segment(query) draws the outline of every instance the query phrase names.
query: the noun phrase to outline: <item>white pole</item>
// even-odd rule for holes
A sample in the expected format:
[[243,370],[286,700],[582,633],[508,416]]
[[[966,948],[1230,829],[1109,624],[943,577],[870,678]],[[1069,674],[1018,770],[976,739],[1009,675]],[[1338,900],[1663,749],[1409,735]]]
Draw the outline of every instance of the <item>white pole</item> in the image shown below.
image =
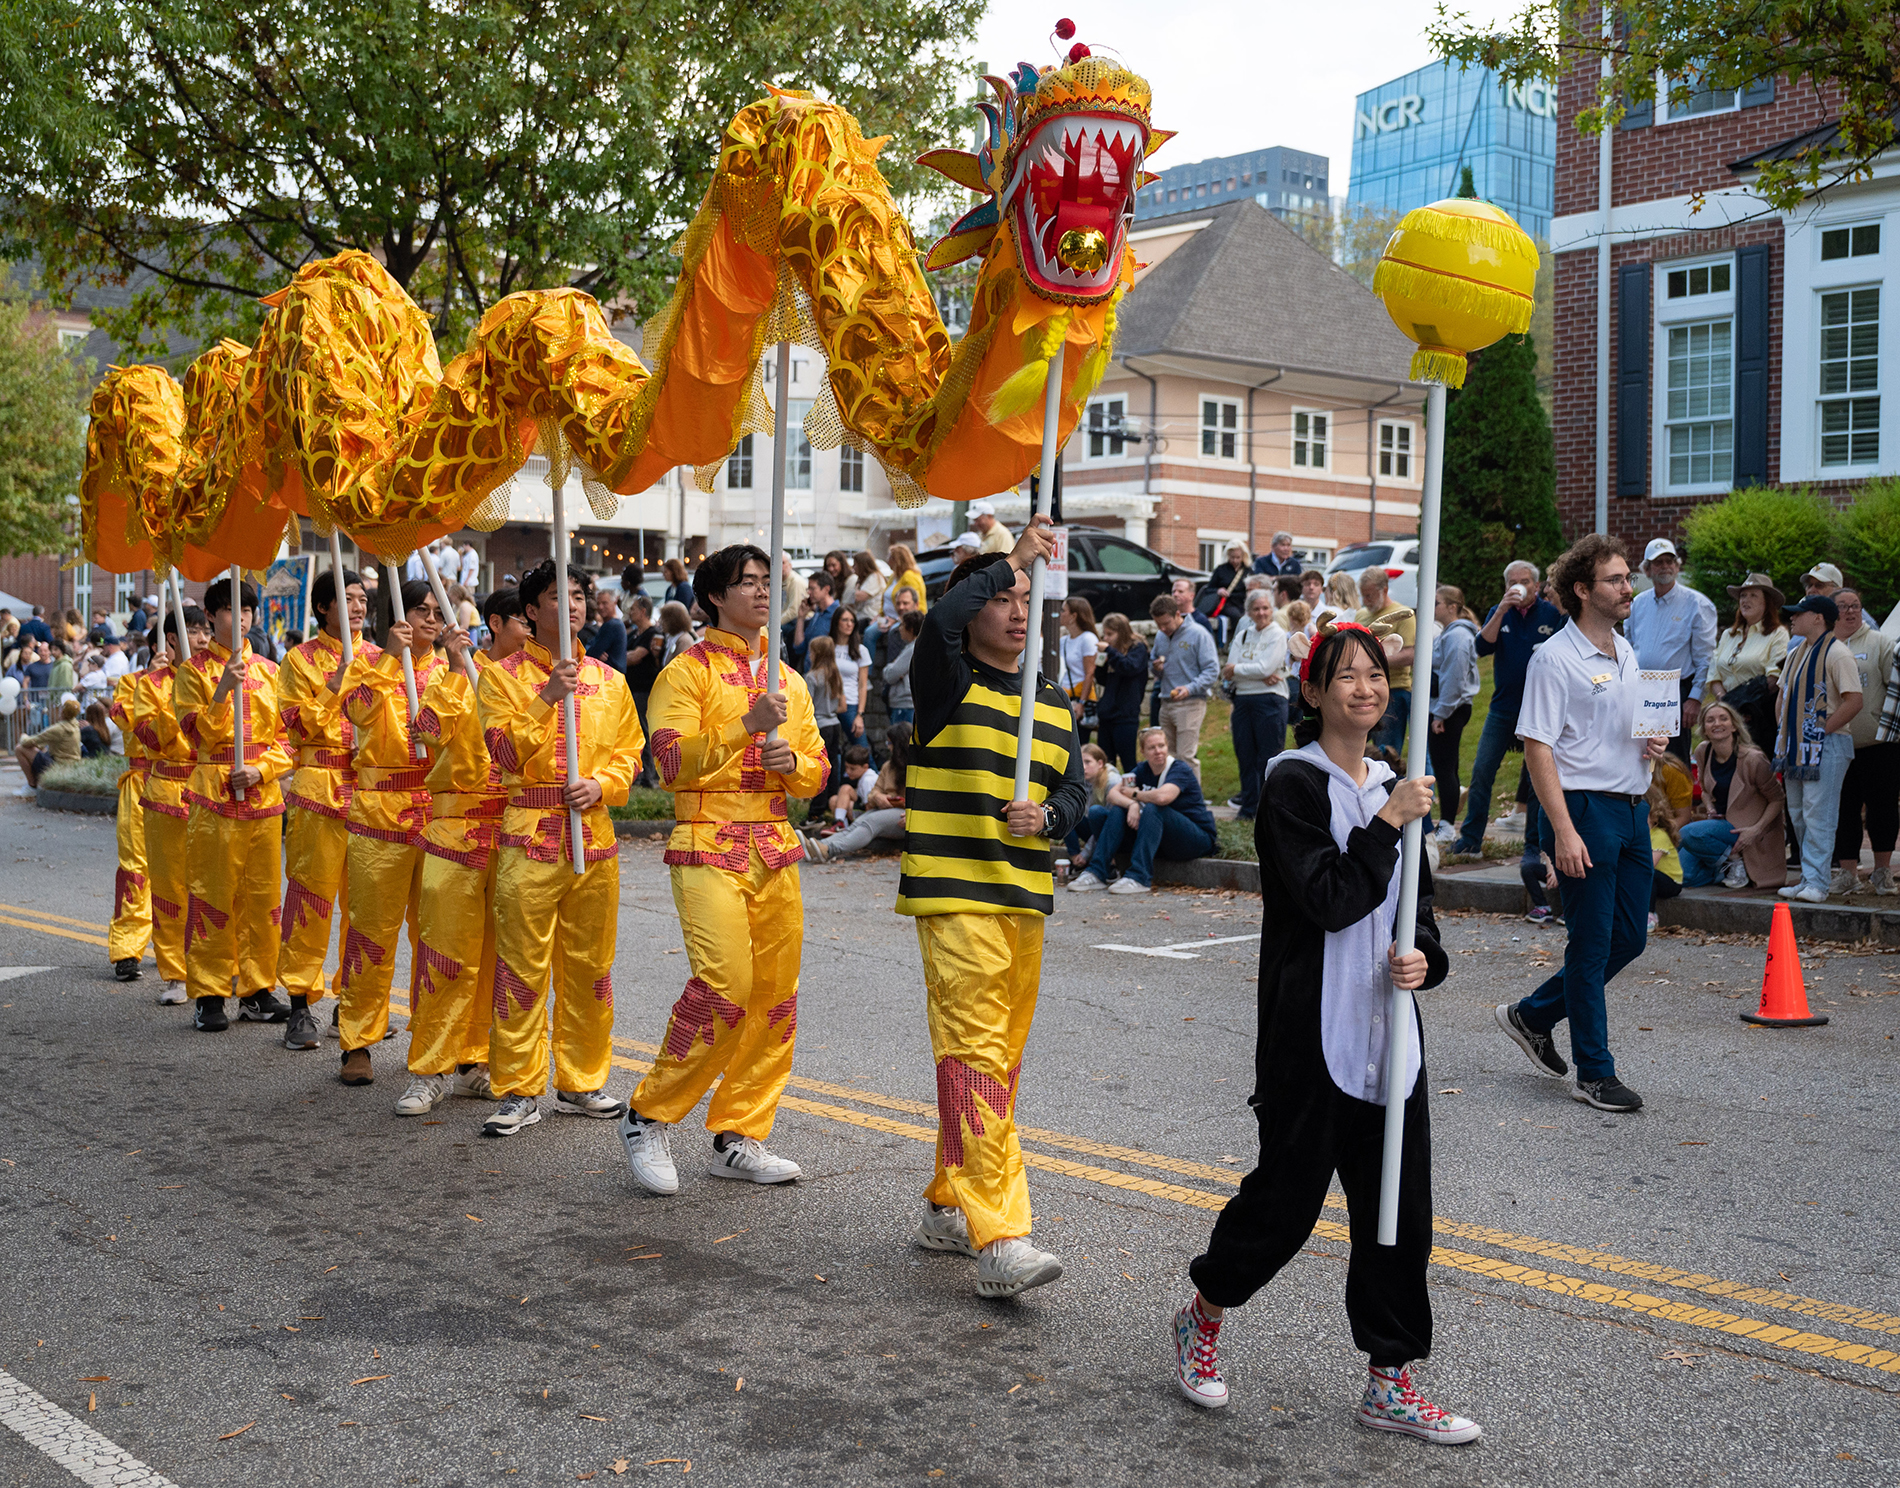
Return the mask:
[[[1040,656],[1046,564],[1039,556],[1032,565],[1025,649],[1022,661],[1022,698],[1019,719],[1013,801],[1027,801]],[[1045,392],[1042,457],[1039,478],[1030,513],[1030,523],[1043,512],[1043,504],[1052,490],[1060,454],[1058,436],[1065,346],[1059,343],[1049,367]]]
[[[425,570],[446,625],[452,626],[456,624],[455,616],[443,582],[428,550],[425,546],[419,550]],[[465,653],[463,660],[464,667],[471,684],[479,683],[479,674],[471,654]]]
[[191,648],[186,628],[185,611],[180,575],[174,566],[170,571],[169,581],[165,586],[170,595],[178,626],[179,656],[185,660],[190,660]]
[[[409,723],[413,724],[419,711],[412,654],[406,648],[401,656]],[[406,624],[406,615],[401,595],[401,572],[393,562],[385,562],[385,571],[391,592],[392,614],[394,621]]]
[[[248,667],[242,664],[241,598],[242,578],[240,565],[232,564],[228,576],[230,592],[230,647],[233,657],[239,660],[240,665],[237,695],[233,701],[233,744],[234,768],[245,764],[245,727],[246,683],[248,679]],[[241,803],[247,799],[243,787],[233,787],[234,798]]]
[[329,539],[329,551],[334,589],[333,608],[339,619],[339,629],[343,664],[346,670],[353,661],[353,628],[350,622],[345,586],[340,533],[333,524]]
[[[1419,779],[1428,773],[1433,623],[1439,553],[1443,449],[1446,395],[1443,385],[1431,384],[1427,392],[1425,470],[1421,509],[1420,547],[1415,614],[1416,637],[1408,730],[1407,779]],[[1415,1018],[1411,992],[1393,987],[1388,1000],[1385,1080],[1386,1114],[1377,1241],[1383,1247],[1396,1245],[1406,1091],[1398,1089],[1412,1039]],[[1417,907],[1424,845],[1422,817],[1403,828],[1401,882],[1395,925],[1396,948],[1402,956],[1415,949]]]
[[[572,660],[572,645],[568,622],[569,610],[567,556],[568,538],[565,520],[563,487],[551,481],[553,558],[555,563],[555,587],[558,598],[558,658],[562,663]],[[571,786],[579,782],[576,701],[570,692],[563,700],[566,782]],[[585,872],[582,814],[578,808],[569,807],[569,818],[572,862],[576,876]]]
[[[791,434],[787,427],[791,357],[791,342],[779,343],[776,367],[774,467],[773,471],[770,546],[769,607],[766,690],[770,697],[778,694],[782,639],[781,610],[783,599],[782,582],[786,488],[786,462]],[[776,741],[780,734],[775,726],[768,734],[768,740]]]

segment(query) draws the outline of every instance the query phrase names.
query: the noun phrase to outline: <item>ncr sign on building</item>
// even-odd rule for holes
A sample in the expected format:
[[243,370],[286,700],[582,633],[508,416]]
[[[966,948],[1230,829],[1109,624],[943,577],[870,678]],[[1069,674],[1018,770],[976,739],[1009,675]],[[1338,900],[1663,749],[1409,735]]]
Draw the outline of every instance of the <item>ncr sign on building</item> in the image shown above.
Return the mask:
[[1357,96],[1349,203],[1383,212],[1404,212],[1456,193],[1462,165],[1471,164],[1477,194],[1508,211],[1533,237],[1547,237],[1552,210],[1557,100],[1555,87],[1539,81],[1513,86],[1485,69],[1460,70],[1453,64],[1433,63]]

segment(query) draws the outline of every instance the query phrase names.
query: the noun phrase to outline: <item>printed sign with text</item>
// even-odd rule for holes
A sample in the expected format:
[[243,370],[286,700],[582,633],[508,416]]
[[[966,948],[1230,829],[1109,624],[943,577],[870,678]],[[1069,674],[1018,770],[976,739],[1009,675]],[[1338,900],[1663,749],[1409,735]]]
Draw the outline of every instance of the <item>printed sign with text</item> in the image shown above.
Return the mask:
[[1681,731],[1680,669],[1657,669],[1637,672],[1637,703],[1634,716],[1633,737],[1638,739],[1676,737]]

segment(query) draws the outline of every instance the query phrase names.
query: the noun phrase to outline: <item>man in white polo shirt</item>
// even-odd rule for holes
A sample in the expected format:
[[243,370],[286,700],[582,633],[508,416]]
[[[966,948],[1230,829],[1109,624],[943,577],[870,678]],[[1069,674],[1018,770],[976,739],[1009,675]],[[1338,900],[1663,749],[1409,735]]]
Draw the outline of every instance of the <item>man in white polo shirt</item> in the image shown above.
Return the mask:
[[1640,1110],[1642,1099],[1618,1079],[1608,1043],[1605,984],[1644,950],[1652,871],[1647,801],[1652,761],[1663,753],[1666,740],[1633,738],[1638,663],[1632,646],[1614,627],[1630,613],[1631,589],[1626,549],[1619,540],[1594,533],[1575,544],[1553,566],[1550,580],[1570,622],[1531,656],[1517,728],[1542,814],[1542,846],[1556,864],[1568,935],[1563,969],[1521,1001],[1496,1008],[1497,1021],[1544,1075],[1561,1078],[1568,1070],[1551,1037],[1556,1024],[1568,1018],[1576,1076],[1573,1098],[1609,1112]]

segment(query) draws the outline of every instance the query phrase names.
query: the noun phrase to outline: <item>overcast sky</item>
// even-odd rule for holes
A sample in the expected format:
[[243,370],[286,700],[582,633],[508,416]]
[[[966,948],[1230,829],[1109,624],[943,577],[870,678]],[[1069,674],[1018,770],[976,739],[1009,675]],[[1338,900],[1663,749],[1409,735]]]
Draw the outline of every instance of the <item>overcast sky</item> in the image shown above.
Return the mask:
[[[1059,15],[1075,20],[1078,40],[1116,54],[1153,86],[1155,127],[1179,131],[1155,157],[1156,168],[1281,144],[1330,157],[1330,193],[1345,196],[1350,172],[1354,96],[1433,60],[1422,33],[1437,11],[1433,0],[1284,0],[1272,5],[1192,0],[1060,0],[1037,7],[1022,0],[992,0],[977,37],[976,56],[1000,75],[1021,60],[1044,66],[1056,60],[1048,35]],[[1519,8],[1499,0],[1470,0],[1461,7],[1475,16],[1501,18]]]

